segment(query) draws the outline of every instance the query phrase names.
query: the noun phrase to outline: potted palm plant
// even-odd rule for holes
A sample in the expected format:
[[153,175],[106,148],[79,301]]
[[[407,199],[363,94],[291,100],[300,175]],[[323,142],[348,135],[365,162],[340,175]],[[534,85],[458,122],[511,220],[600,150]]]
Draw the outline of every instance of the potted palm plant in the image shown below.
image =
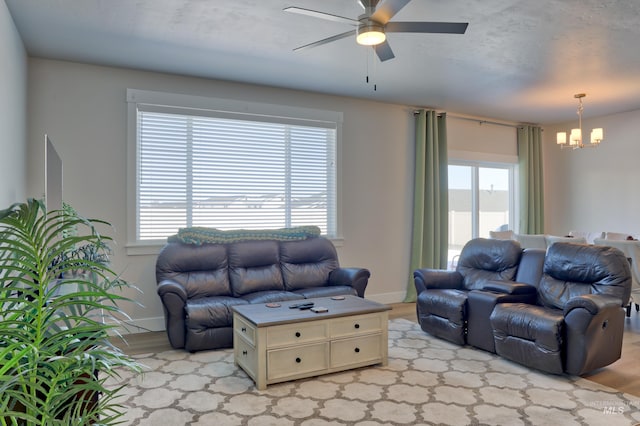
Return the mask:
[[0,425],[61,425],[114,424],[122,415],[122,408],[115,399],[121,389],[108,386],[106,382],[122,368],[140,371],[140,366],[111,343],[109,336],[126,316],[120,307],[124,302],[134,302],[122,292],[131,286],[111,271],[108,260],[108,246],[111,237],[101,235],[98,229],[108,224],[104,221],[85,219],[71,209],[47,212],[41,201],[31,199],[0,212]]

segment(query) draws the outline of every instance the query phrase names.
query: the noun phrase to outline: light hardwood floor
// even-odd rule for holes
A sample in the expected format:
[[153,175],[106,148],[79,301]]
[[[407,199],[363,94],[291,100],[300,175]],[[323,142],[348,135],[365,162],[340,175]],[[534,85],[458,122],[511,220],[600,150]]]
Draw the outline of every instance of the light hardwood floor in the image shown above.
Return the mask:
[[[625,332],[623,340],[622,356],[620,360],[604,368],[583,376],[584,378],[635,396],[640,396],[640,313],[633,310],[630,317],[625,318]],[[123,344],[122,340],[113,340],[115,344],[128,354],[137,354],[153,352],[159,352],[171,349],[166,336],[165,332],[150,332],[124,336],[128,344]],[[415,303],[399,303],[391,305],[390,319],[401,318],[416,321]]]

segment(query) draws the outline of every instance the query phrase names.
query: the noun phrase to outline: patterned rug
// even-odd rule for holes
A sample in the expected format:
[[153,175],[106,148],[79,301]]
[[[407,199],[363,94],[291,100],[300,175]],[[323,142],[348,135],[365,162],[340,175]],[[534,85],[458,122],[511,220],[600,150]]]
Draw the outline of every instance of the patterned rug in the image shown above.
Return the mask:
[[234,365],[232,349],[192,353],[181,350],[135,356],[149,369],[145,374],[135,377],[125,375],[119,383],[126,383],[121,401],[126,408],[125,425],[191,425],[206,426],[247,425],[251,426],[400,425],[587,425],[626,426],[640,423],[640,398],[622,393],[577,377],[547,375],[504,360],[491,354],[468,347],[460,347],[432,337],[422,331],[416,323],[397,318],[389,322],[389,365],[385,367],[376,366],[268,386],[265,391],[258,391],[245,373]]

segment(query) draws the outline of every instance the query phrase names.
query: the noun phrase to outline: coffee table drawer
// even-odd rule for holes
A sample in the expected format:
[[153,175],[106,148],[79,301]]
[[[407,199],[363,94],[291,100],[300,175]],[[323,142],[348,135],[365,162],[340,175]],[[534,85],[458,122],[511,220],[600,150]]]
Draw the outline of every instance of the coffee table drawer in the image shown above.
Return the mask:
[[236,362],[255,380],[257,376],[257,370],[256,372],[257,362],[257,352],[255,348],[243,339],[235,339],[234,344],[234,357]]
[[267,347],[270,348],[281,346],[296,344],[307,343],[324,340],[328,338],[328,323],[325,321],[314,321],[310,322],[285,325],[271,327],[267,329]]
[[330,334],[332,338],[346,336],[362,334],[381,331],[383,328],[383,317],[378,314],[372,314],[368,315],[352,316],[332,320]]
[[329,342],[322,343],[296,346],[297,347],[269,350],[267,353],[267,380],[275,380],[287,377],[297,376],[325,370],[329,367]]
[[255,345],[255,326],[252,325],[242,317],[240,315],[234,314],[233,321],[234,319],[234,330],[237,336],[241,336],[249,342],[250,344]]
[[331,342],[331,368],[342,367],[350,365],[363,364],[369,364],[376,361],[382,361],[383,357],[382,344],[388,344],[382,341],[382,333],[364,336],[337,340]]

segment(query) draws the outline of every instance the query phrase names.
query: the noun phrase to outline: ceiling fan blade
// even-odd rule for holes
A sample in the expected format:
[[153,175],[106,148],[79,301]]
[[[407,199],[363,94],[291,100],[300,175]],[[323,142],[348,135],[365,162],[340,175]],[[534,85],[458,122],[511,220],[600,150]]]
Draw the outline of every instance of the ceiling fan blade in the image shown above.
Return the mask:
[[374,20],[383,24],[384,25],[397,13],[407,4],[412,0],[387,0],[381,5],[379,5],[375,12],[370,18]]
[[310,48],[319,46],[348,37],[353,37],[356,33],[356,29],[339,34],[305,45],[293,49],[293,51],[298,51]]
[[395,56],[388,42],[384,40],[384,42],[374,46],[373,47],[377,55],[381,62],[383,62],[387,60],[393,59]]
[[385,32],[405,32],[428,33],[464,34],[469,24],[467,23],[438,22],[388,22],[385,27]]
[[349,18],[336,15],[303,8],[295,7],[286,7],[282,11],[293,13],[309,16],[341,23],[345,23],[351,25],[358,25],[359,21]]

